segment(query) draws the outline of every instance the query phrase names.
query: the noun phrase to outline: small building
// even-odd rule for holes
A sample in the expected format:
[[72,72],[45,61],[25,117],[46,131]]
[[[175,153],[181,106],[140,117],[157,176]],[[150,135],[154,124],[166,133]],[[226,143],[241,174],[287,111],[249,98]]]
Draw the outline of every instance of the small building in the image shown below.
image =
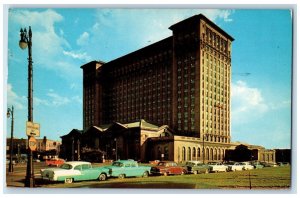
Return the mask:
[[[173,130],[167,125],[160,126],[160,127],[147,122],[142,119],[140,121],[124,124],[116,122],[105,126],[93,126],[84,131],[80,130],[74,129],[67,135],[61,136],[62,140],[61,157],[67,160],[79,160],[84,159],[87,161],[94,161],[101,162],[102,160],[131,159],[146,162],[157,159],[162,160],[173,160],[177,162],[182,162],[190,160],[201,160],[205,162],[210,161],[223,161],[225,154],[225,150],[231,145],[211,142],[200,138],[181,136],[177,136],[173,134]],[[86,156],[91,154],[95,155],[98,153],[98,157],[92,156],[89,158]]]
[[[33,157],[36,158],[42,159],[50,157],[58,156],[59,155],[61,142],[59,141],[47,139],[46,135],[43,139],[36,139],[37,143],[37,150],[33,152]],[[28,139],[20,138],[13,138],[13,151],[14,157],[19,159],[21,155],[22,156],[26,156],[27,155],[28,143]],[[7,158],[10,154],[10,138],[7,138]]]
[[276,161],[275,149],[265,149],[264,147],[256,145],[250,145],[246,143],[236,142],[231,142],[232,146],[227,150],[226,149],[225,160],[228,161],[258,161],[270,163],[275,163]]

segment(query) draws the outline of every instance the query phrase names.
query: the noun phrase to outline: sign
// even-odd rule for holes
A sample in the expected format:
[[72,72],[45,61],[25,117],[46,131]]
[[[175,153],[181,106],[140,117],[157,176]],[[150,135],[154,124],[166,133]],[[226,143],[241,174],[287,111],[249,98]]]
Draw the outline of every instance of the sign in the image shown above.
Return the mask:
[[32,151],[36,151],[37,147],[37,143],[36,139],[32,136],[31,136],[28,141],[28,145],[30,150]]
[[26,123],[26,132],[27,136],[35,136],[39,137],[40,135],[40,125],[37,123],[35,123],[28,121]]

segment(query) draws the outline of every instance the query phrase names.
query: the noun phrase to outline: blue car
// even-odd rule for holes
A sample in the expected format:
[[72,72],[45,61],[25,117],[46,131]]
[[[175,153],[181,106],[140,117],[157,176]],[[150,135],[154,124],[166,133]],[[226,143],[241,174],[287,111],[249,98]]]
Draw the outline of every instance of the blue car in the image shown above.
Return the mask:
[[137,162],[138,161],[130,160],[120,160],[113,162],[111,166],[104,167],[109,169],[109,175],[112,177],[124,178],[127,177],[148,177],[150,172],[151,167],[145,166],[139,166]]

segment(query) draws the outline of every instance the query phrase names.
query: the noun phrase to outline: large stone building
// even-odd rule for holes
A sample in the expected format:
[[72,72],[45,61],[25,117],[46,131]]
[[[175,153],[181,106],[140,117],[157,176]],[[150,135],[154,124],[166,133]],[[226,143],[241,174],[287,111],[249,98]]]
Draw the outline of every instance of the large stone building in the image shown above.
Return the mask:
[[[231,148],[230,121],[230,93],[231,71],[231,44],[234,39],[223,30],[203,15],[199,14],[177,23],[168,28],[174,33],[169,37],[131,53],[106,63],[99,61],[93,61],[81,66],[83,70],[83,134],[94,127],[103,133],[99,138],[99,144],[98,148],[104,150],[105,143],[115,141],[119,147],[115,149],[124,154],[121,158],[130,158],[130,152],[125,155],[125,150],[129,148],[133,149],[132,144],[138,152],[132,158],[145,160],[161,158],[178,161],[194,160],[213,161],[220,161],[224,159],[226,149]],[[142,123],[141,119],[152,126],[151,133],[146,133],[141,125],[137,127],[139,132],[129,132],[128,127],[119,128],[134,123]],[[63,136],[63,141],[67,142],[68,136]],[[134,142],[127,141],[130,138],[135,138]],[[164,134],[160,129],[164,126]],[[107,151],[106,156],[110,157]],[[128,132],[120,133],[124,130]]]

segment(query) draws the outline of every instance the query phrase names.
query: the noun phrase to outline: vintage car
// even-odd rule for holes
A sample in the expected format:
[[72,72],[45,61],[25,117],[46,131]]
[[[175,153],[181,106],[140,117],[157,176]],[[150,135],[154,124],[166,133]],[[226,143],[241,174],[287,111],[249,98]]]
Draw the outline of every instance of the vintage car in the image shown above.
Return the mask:
[[158,165],[151,168],[151,174],[156,175],[163,175],[168,176],[166,175],[181,174],[186,174],[188,172],[186,168],[186,167],[179,166],[176,162],[170,161],[162,161],[158,163]]
[[251,164],[255,169],[259,169],[264,168],[264,165],[261,163],[257,161],[256,162],[252,162]]
[[106,166],[107,169],[109,169],[109,174],[113,177],[125,178],[126,177],[134,177],[138,176],[147,177],[149,176],[151,167],[149,166],[138,166],[140,165],[136,162],[138,161],[130,160],[119,160],[114,162],[113,162],[111,166]]
[[154,161],[150,161],[148,162],[152,165],[156,165],[161,161],[159,160],[152,160]]
[[277,165],[280,166],[289,166],[291,165],[287,162],[278,162]]
[[227,172],[228,166],[225,165],[219,162],[209,162],[208,164],[209,168],[209,172]]
[[254,168],[253,164],[252,166],[250,162],[241,162],[241,163],[243,166],[243,170],[250,170],[254,169]]
[[54,158],[50,159],[47,159],[45,162],[47,166],[56,166],[57,167],[63,164],[64,164],[65,160],[58,158]]
[[209,173],[209,169],[208,165],[204,164],[199,161],[190,161],[186,162],[185,166],[187,170],[188,173],[198,174],[199,173]]
[[104,167],[97,167],[93,168],[90,162],[78,161],[69,161],[71,162],[66,162],[63,164],[58,168],[53,168],[41,169],[40,171],[42,179],[52,181],[63,181],[66,183],[71,183],[74,181],[92,180],[96,180],[97,179],[101,181],[105,180],[110,176],[109,173],[109,169],[108,169]]
[[235,162],[231,164],[227,164],[228,168],[228,171],[240,171],[244,170],[244,165],[242,163],[238,162]]

